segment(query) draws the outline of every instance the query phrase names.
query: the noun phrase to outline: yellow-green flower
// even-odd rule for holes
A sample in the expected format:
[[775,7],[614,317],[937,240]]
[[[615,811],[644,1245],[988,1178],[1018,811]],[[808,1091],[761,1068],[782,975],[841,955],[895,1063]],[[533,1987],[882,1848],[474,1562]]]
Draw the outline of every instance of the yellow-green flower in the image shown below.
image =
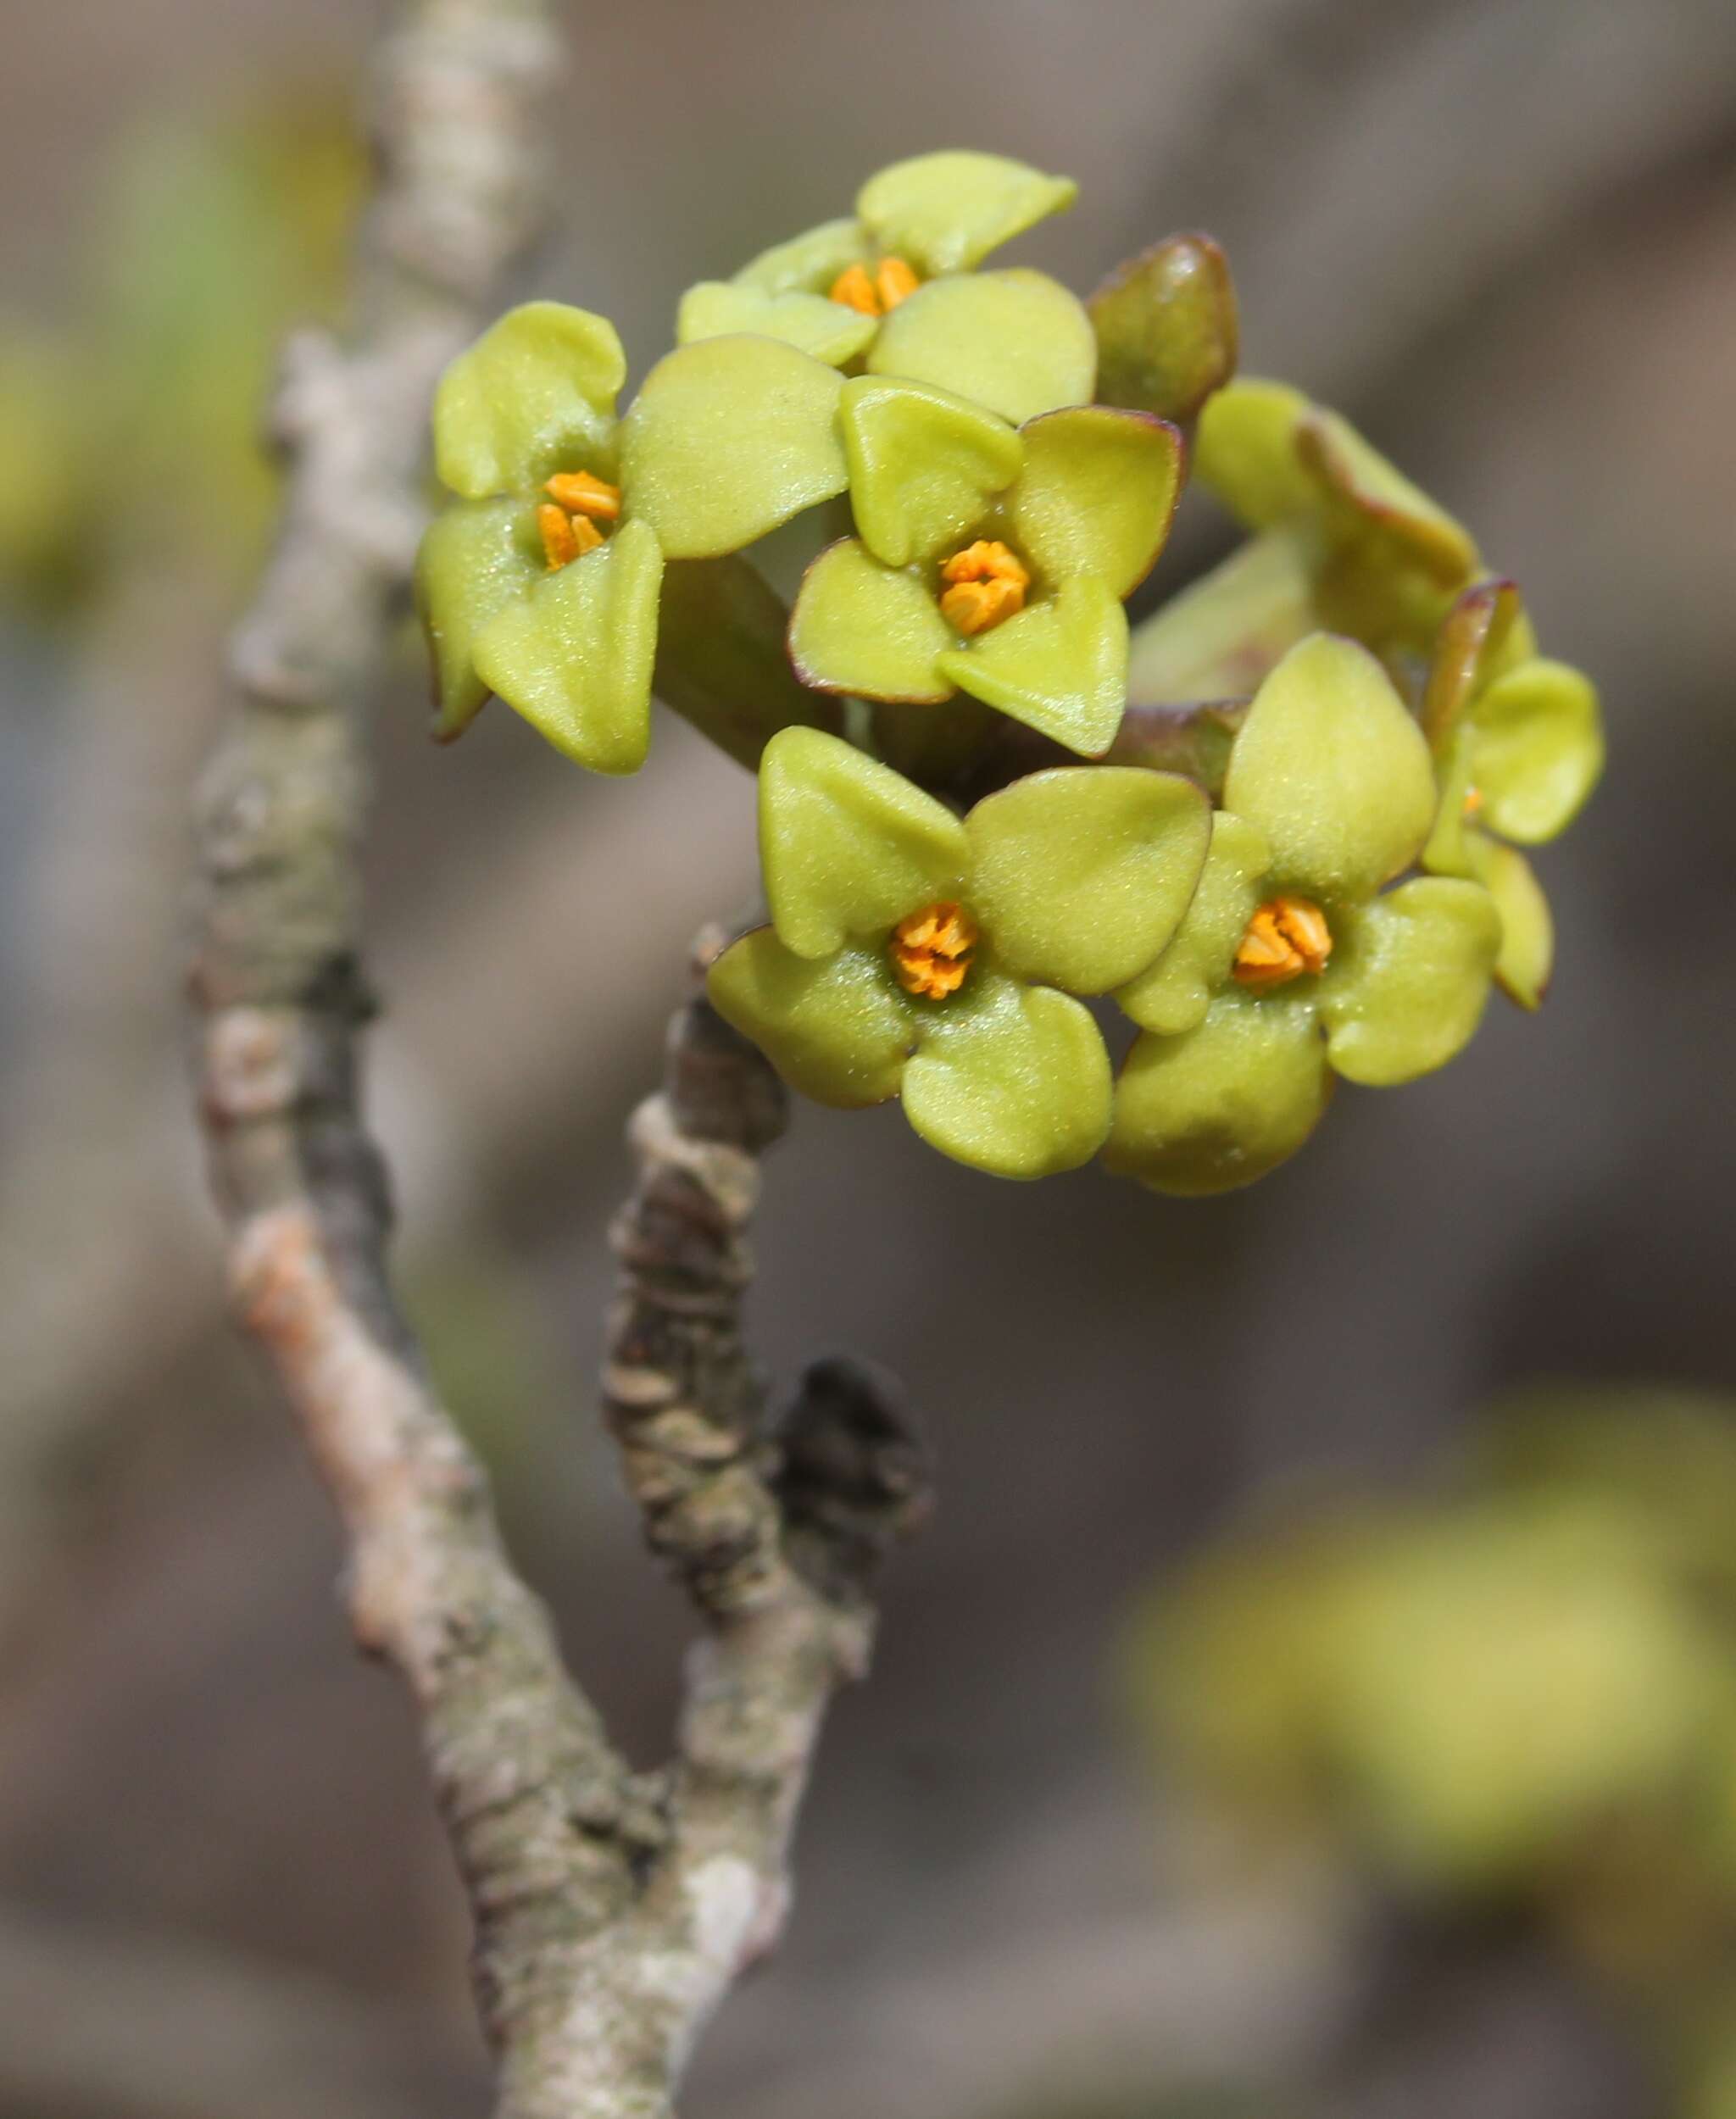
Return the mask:
[[1291,650],[1263,683],[1233,744],[1207,864],[1192,907],[1168,949],[1116,997],[1142,1029],[1122,1072],[1106,1162],[1160,1191],[1201,1194],[1251,1182],[1299,1148],[1323,1112],[1334,1075],[1373,1087],[1399,1083],[1444,1065],[1470,1040],[1483,1014],[1502,931],[1488,891],[1474,881],[1428,876],[1381,894],[1381,886],[1416,862],[1436,816],[1437,788],[1427,744],[1379,665],[1355,642],[1317,634]]
[[1141,626],[1131,646],[1130,696],[1143,702],[1245,695],[1289,647],[1317,628],[1345,634],[1372,649],[1408,691],[1422,679],[1439,626],[1457,597],[1482,570],[1476,546],[1465,529],[1371,447],[1348,422],[1283,383],[1240,377],[1207,398],[1199,418],[1191,470],[1253,535],[1247,545]]
[[1064,767],[1033,775],[978,803],[962,820],[901,776],[832,736],[791,728],[766,746],[760,781],[760,848],[771,924],[738,940],[711,969],[709,992],[721,1014],[762,1048],[789,1084],[825,1104],[860,1108],[900,1094],[911,1126],[941,1152],[993,1175],[1028,1179],[1078,1166],[1097,1152],[1110,1127],[1112,1082],[1100,1032],[1079,998],[1121,986],[1161,951],[1180,924],[1199,878],[1209,837],[1209,809],[1200,791],[1177,776],[1136,769]]
[[1486,580],[1465,591],[1442,626],[1423,699],[1423,724],[1436,754],[1441,784],[1441,806],[1421,863],[1433,874],[1475,877],[1488,888],[1502,914],[1505,936],[1495,973],[1505,991],[1523,1007],[1539,1006],[1552,969],[1553,928],[1548,901],[1519,845],[1545,843],[1566,828],[1588,799],[1602,770],[1604,743],[1597,693],[1583,672],[1537,653],[1534,633],[1511,581]]
[[1405,651],[1427,653],[1439,621],[1480,565],[1476,546],[1465,529],[1367,443],[1349,423],[1285,384],[1242,377],[1209,398],[1200,416],[1194,466],[1198,477],[1252,531],[1282,531],[1300,544],[1312,582],[1318,623],[1360,640],[1387,659]]
[[841,379],[832,369],[785,343],[759,336],[721,337],[676,351],[653,369],[624,420],[613,412],[626,367],[619,337],[605,319],[558,303],[537,301],[508,313],[446,372],[435,408],[436,470],[454,498],[430,525],[418,563],[418,597],[436,663],[441,737],[459,735],[492,692],[525,716],[559,750],[593,770],[633,772],[645,758],[664,561],[733,553],[804,509],[843,492],[849,476],[837,420]]
[[864,375],[843,386],[840,422],[858,537],[830,546],[808,570],[791,619],[790,655],[804,682],[823,691],[936,707],[961,690],[1087,756],[1102,752],[1113,739],[1125,706],[1127,630],[1122,601],[1147,575],[1166,540],[1182,481],[1182,443],[1174,426],[1141,413],[1084,405],[1046,412],[1017,428],[967,398],[928,383]]
[[[992,251],[1046,217],[1072,205],[1077,186],[1005,158],[965,151],[943,151],[896,163],[867,181],[859,194],[855,215],[827,222],[757,256],[727,281],[702,281],[683,297],[677,316],[677,342],[683,344],[723,333],[749,331],[784,340],[835,365],[845,366],[870,351],[886,319],[932,280],[968,272]],[[981,297],[980,315],[985,326],[1004,322],[1006,297]],[[1005,275],[1016,285],[1042,281],[1040,275]],[[1027,300],[1027,312],[1045,298],[1040,291]],[[1071,323],[1065,300],[1050,306]]]

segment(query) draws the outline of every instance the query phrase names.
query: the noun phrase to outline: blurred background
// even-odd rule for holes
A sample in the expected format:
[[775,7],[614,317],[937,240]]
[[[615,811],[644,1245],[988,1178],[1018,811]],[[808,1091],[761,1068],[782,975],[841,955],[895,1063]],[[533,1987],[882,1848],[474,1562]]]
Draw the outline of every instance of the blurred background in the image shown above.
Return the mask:
[[[1521,578],[1546,646],[1603,687],[1612,765],[1586,821],[1541,862],[1562,931],[1556,985],[1540,1020],[1501,1007],[1449,1072],[1398,1093],[1347,1092],[1305,1154],[1246,1195],[1170,1203],[1097,1175],[1000,1188],[921,1149],[896,1115],[803,1112],[771,1168],[754,1310],[763,1356],[784,1383],[815,1350],[851,1346],[897,1363],[938,1443],[943,1510],[891,1575],[874,1682],[840,1705],[801,1839],[798,1906],[783,1957],[736,2000],[705,2047],[685,2109],[704,2119],[1724,2119],[1736,2110],[1736,1347],[1730,1326],[1736,715],[1736,10],[1722,0],[879,0],[858,7],[574,1],[559,159],[564,223],[535,285],[615,317],[640,373],[667,343],[678,292],[847,204],[863,174],[931,145],[993,147],[1082,179],[1081,206],[1020,247],[1084,292],[1131,250],[1193,225],[1227,244],[1243,301],[1244,370],[1282,374],[1350,414]],[[349,1649],[332,1519],[263,1382],[228,1332],[181,1068],[177,1000],[189,787],[220,705],[218,644],[263,547],[270,489],[251,438],[280,329],[334,307],[360,159],[348,121],[377,13],[351,0],[8,0],[0,159],[0,2115],[5,2119],[460,2119],[488,2102],[465,1983],[464,1919],[398,1692]],[[609,1215],[630,1176],[620,1128],[653,1078],[692,932],[749,887],[751,782],[669,720],[640,782],[588,780],[496,708],[456,752],[431,748],[410,642],[379,724],[373,1108],[399,1175],[403,1283],[442,1379],[495,1471],[510,1538],[629,1749],[648,1761],[665,1744],[686,1613],[644,1558],[592,1411]],[[1202,503],[1146,593],[1169,593],[1222,548]]]

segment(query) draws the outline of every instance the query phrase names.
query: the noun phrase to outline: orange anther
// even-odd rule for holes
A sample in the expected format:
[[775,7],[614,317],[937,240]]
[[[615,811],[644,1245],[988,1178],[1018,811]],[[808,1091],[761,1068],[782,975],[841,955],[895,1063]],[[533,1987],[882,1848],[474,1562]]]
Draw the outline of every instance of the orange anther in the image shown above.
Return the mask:
[[569,516],[565,509],[552,503],[544,503],[537,508],[537,519],[548,569],[556,571],[599,547],[604,541],[604,535],[595,523],[584,515]]
[[1466,789],[1462,802],[1462,815],[1467,819],[1473,818],[1479,814],[1484,806],[1484,797],[1481,790],[1474,786],[1468,786]]
[[1309,899],[1283,894],[1267,902],[1256,909],[1238,946],[1232,969],[1237,982],[1256,992],[1287,983],[1305,973],[1317,974],[1325,968],[1334,943],[1321,908]]
[[882,314],[888,313],[915,292],[921,283],[915,273],[907,262],[897,256],[888,256],[882,260],[874,275],[873,287]]
[[1014,582],[1023,591],[1030,583],[1029,570],[1007,545],[998,540],[979,539],[954,555],[942,567],[942,578],[949,582],[976,581],[998,578]]
[[978,940],[978,931],[973,920],[957,904],[943,900],[907,916],[894,931],[889,946],[896,975],[907,992],[921,998],[943,998],[961,987],[969,969],[971,953]]
[[952,556],[941,568],[941,579],[949,585],[939,598],[942,614],[957,631],[970,637],[1010,618],[1024,607],[1030,572],[1010,548],[999,540],[978,540]]
[[620,518],[622,499],[621,488],[585,471],[556,474],[546,481],[545,490],[558,504],[571,514],[611,522]]
[[551,503],[541,503],[536,513],[548,571],[559,570],[581,554],[574,522],[561,508]]
[[1017,583],[1003,578],[959,581],[948,587],[938,600],[942,615],[957,632],[968,637],[982,633],[1014,615],[1024,606],[1024,591]]
[[838,275],[829,289],[829,298],[871,317],[878,317],[882,312],[880,298],[865,266],[860,262],[852,264]]

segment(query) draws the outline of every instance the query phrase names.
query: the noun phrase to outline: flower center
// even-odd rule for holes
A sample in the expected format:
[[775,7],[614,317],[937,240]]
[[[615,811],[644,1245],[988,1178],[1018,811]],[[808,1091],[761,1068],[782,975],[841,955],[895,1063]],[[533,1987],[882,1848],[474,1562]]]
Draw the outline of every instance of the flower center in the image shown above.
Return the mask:
[[1260,905],[1253,915],[1237,951],[1232,974],[1238,982],[1256,993],[1285,984],[1304,973],[1317,974],[1324,969],[1334,942],[1321,908],[1304,897],[1281,895]]
[[978,540],[954,555],[941,568],[941,580],[947,584],[939,599],[941,613],[955,631],[968,637],[981,633],[1014,615],[1023,608],[1031,576],[1027,567],[1005,543],[993,540]]
[[1484,807],[1484,798],[1481,790],[1474,785],[1470,785],[1466,787],[1461,807],[1462,815],[1467,820],[1476,817]]
[[863,263],[854,263],[838,275],[829,289],[829,298],[874,319],[884,316],[916,291],[920,282],[910,264],[894,255],[882,259],[871,275]]
[[975,922],[958,904],[943,900],[908,915],[894,930],[888,945],[896,974],[906,991],[916,996],[941,999],[956,992],[964,983],[979,932]]
[[557,570],[604,543],[605,532],[598,524],[613,524],[620,514],[622,489],[586,471],[556,474],[546,481],[544,490],[551,498],[538,506],[537,518],[549,571]]

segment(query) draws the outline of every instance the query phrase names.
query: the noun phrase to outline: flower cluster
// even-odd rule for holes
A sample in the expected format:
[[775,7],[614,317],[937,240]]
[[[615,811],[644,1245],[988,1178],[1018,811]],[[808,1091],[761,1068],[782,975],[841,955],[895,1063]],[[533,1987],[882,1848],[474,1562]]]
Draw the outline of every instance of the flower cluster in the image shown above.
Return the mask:
[[[1550,970],[1550,912],[1521,848],[1555,836],[1589,795],[1602,762],[1595,693],[1578,673],[1542,657],[1513,584],[1488,574],[1468,535],[1338,419],[1285,386],[1236,379],[1236,305],[1221,253],[1204,236],[1176,236],[1128,263],[1086,303],[1041,271],[982,267],[991,251],[1073,202],[1073,185],[995,156],[949,151],[895,164],[864,186],[854,216],[829,221],[687,292],[670,352],[617,415],[627,362],[604,319],[549,301],[511,311],[448,370],[436,404],[436,468],[453,497],[427,531],[417,580],[446,739],[497,694],[570,758],[603,773],[636,771],[648,754],[653,692],[758,772],[767,923],[726,949],[709,974],[713,1004],[804,1093],[846,1108],[899,1098],[917,1133],[960,1162],[1019,1178],[1104,1161],[1161,1191],[1206,1193],[1250,1181],[1294,1152],[1320,1116],[1334,1079],[1392,1085],[1442,1065],[1472,1036],[1493,982],[1534,1008]],[[1190,470],[1250,531],[1245,547],[1131,632],[1124,605],[1160,556]],[[815,532],[790,609],[769,585],[796,518]],[[1130,1021],[1131,1048],[1116,1080],[1098,998]]]

